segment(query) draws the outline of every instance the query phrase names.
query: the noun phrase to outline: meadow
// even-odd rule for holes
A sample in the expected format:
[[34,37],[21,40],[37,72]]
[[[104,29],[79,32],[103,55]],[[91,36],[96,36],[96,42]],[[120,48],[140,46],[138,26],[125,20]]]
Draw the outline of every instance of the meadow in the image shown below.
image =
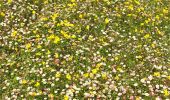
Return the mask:
[[0,100],[170,100],[170,0],[0,0]]

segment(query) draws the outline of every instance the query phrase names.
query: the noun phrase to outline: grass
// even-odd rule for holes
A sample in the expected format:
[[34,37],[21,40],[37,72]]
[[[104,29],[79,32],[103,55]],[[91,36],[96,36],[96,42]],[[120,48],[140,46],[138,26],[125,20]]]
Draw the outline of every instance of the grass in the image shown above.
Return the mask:
[[87,99],[121,99],[125,100],[128,99],[132,100],[169,99],[170,95],[170,25],[169,0],[86,0],[22,0],[4,0],[0,2],[0,81],[0,95],[1,99],[31,99],[29,100],[35,99],[39,100],[44,99],[62,99],[67,100],[72,99],[76,100]]

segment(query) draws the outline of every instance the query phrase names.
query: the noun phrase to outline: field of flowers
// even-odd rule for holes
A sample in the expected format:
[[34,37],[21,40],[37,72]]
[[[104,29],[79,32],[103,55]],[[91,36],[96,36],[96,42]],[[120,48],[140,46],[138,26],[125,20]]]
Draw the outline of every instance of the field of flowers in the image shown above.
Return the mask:
[[0,100],[73,100],[85,100],[89,99],[100,100],[170,100],[170,0],[0,0]]

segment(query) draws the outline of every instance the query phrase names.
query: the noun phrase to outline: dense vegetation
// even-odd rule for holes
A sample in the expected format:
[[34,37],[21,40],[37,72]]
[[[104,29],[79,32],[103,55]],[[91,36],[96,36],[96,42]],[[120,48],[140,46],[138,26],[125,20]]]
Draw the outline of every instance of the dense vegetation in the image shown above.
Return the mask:
[[0,97],[4,100],[30,100],[34,99],[41,100],[45,99],[58,100],[62,99],[66,100],[70,99],[79,100],[90,98],[101,100],[107,99],[126,100],[157,100],[170,98],[170,11],[170,0],[0,0]]

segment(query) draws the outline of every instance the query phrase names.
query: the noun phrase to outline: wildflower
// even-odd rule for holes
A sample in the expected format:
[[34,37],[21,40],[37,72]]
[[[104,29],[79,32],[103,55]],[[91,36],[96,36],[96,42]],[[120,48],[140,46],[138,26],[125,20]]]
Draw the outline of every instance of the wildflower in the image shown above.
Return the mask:
[[28,82],[26,80],[21,80],[23,81],[20,83],[25,84]]
[[150,37],[150,34],[147,34],[143,37],[146,39]]
[[144,24],[145,23],[141,23],[140,26],[143,26]]
[[120,67],[118,67],[117,70],[121,72],[123,72],[122,68]]
[[135,100],[141,100],[141,99],[138,95]]
[[140,56],[136,56],[136,58],[141,59],[143,57],[139,55]]
[[10,4],[12,3],[12,0],[8,0],[7,3]]
[[55,53],[54,57],[57,58],[59,57],[59,54],[57,53]]
[[129,5],[128,8],[129,10],[133,10],[134,9],[133,5]]
[[60,32],[65,38],[69,39],[70,37],[71,36],[67,34],[67,32],[61,30]]
[[38,83],[37,81],[35,85],[33,86],[37,87],[41,86],[40,85],[39,81]]
[[46,38],[49,40],[51,40],[55,38],[55,36],[56,35],[52,34]]
[[92,70],[92,73],[95,74],[97,73],[98,69],[99,68],[96,68]]
[[66,74],[66,78],[69,80],[71,80],[71,75],[70,74]]
[[51,54],[50,50],[48,50],[46,54],[48,55]]
[[11,36],[14,37],[17,35],[17,31],[15,31],[11,33]]
[[158,21],[160,19],[159,15],[156,15],[155,19],[156,18]]
[[102,63],[99,63],[95,66],[98,68],[102,66]]
[[57,44],[60,40],[61,39],[57,36],[55,36],[54,41],[55,44]]
[[33,14],[35,14],[37,12],[33,10],[32,13]]
[[140,5],[140,2],[136,0],[133,1],[138,5]]
[[55,75],[56,78],[59,78],[61,76],[60,72],[57,72]]
[[160,77],[160,72],[154,72],[154,76],[159,77]]
[[169,91],[166,89],[163,90],[164,96],[169,96]]
[[89,73],[86,73],[82,75],[85,77],[86,79],[89,75]]
[[162,36],[165,34],[159,30],[157,30],[157,33]]
[[169,79],[170,81],[170,75],[166,77]]
[[108,24],[110,20],[107,18],[105,20],[105,24]]
[[107,78],[107,73],[103,72],[105,73],[102,73],[102,78],[105,79]]
[[71,2],[75,2],[77,0],[71,0]]
[[58,14],[56,13],[51,16],[53,21],[55,21],[55,20],[58,16]]
[[155,48],[155,44],[153,43],[150,45],[154,48]]
[[116,76],[115,79],[118,80],[119,80],[119,76]]
[[74,39],[76,38],[76,35],[74,35],[70,36]]
[[163,13],[166,14],[168,13],[168,9],[164,8],[166,9],[163,9]]
[[27,43],[25,47],[27,48],[25,49],[30,49],[31,47],[31,43]]
[[82,13],[81,15],[80,13],[79,18],[82,19],[83,17]]
[[37,56],[41,56],[42,55],[41,52],[37,52],[36,54]]
[[120,59],[116,56],[115,59],[116,60]]
[[73,56],[71,56],[67,59],[70,61],[74,60],[73,59]]
[[43,47],[40,45],[38,45],[37,48],[39,48],[39,49]]
[[90,26],[88,24],[86,27],[86,30],[89,30]]
[[65,95],[64,98],[64,100],[69,100],[69,96]]
[[5,15],[5,14],[6,13],[2,12],[0,14],[3,18]]

